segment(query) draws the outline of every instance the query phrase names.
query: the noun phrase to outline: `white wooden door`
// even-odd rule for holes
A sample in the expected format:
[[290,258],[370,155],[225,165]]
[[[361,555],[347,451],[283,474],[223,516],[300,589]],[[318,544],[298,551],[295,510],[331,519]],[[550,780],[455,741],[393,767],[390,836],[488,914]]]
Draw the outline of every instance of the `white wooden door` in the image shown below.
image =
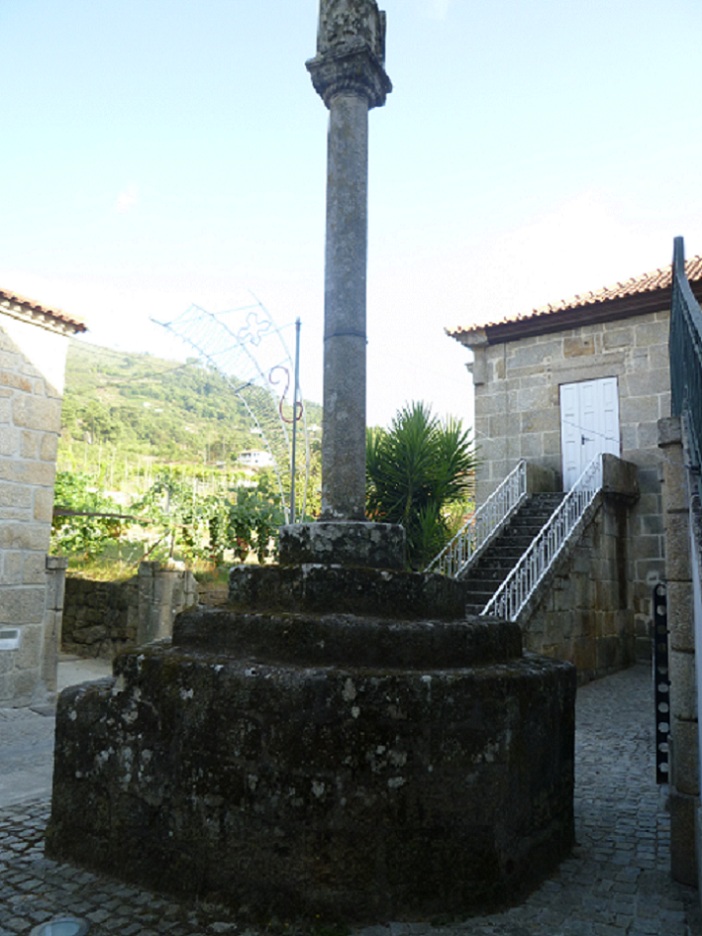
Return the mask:
[[564,490],[569,490],[593,458],[600,453],[620,454],[620,438],[617,377],[561,385],[560,391],[562,456]]

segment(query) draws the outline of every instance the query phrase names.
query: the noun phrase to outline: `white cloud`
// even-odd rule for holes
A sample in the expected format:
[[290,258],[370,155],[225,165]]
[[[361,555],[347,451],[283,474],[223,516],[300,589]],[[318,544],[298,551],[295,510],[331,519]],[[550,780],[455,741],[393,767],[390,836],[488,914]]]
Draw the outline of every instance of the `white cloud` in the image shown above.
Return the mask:
[[114,206],[115,211],[120,214],[124,214],[134,209],[138,202],[138,192],[136,186],[130,184],[120,193],[115,201]]
[[450,7],[453,3],[453,0],[421,0],[421,5],[425,13],[429,18],[437,20],[442,20],[446,19]]

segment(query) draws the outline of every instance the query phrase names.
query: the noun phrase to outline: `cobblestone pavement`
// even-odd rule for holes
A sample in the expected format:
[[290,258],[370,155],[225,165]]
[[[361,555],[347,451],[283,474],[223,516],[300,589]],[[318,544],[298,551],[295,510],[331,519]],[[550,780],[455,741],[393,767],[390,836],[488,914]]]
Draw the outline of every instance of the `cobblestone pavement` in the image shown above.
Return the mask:
[[[671,882],[669,874],[669,825],[664,792],[655,785],[652,687],[647,667],[637,667],[581,688],[578,694],[576,776],[576,848],[554,875],[520,905],[504,912],[462,921],[386,924],[355,931],[358,936],[589,936],[702,936],[702,924],[696,892]],[[69,913],[88,920],[90,936],[167,934],[181,936],[235,933],[254,936],[221,908],[205,905],[188,905],[43,857],[43,834],[49,811],[48,797],[32,798],[30,785],[22,802],[4,801],[0,782],[0,936],[27,934],[38,924]],[[35,770],[49,771],[53,717],[26,711],[0,710],[0,775],[33,776]],[[331,932],[319,926],[316,936]]]

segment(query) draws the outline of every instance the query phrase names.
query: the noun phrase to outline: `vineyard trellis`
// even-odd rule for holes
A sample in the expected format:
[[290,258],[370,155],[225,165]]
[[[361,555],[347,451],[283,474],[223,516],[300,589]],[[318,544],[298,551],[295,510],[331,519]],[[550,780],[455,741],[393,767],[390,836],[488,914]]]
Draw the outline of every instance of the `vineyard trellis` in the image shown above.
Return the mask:
[[[269,311],[255,296],[251,302],[222,312],[213,313],[193,303],[181,315],[170,321],[151,320],[170,332],[192,349],[200,360],[220,373],[244,406],[252,421],[255,433],[270,456],[278,490],[285,509],[286,522],[294,522],[298,516],[305,516],[310,472],[310,449],[305,410],[300,397],[297,360],[293,361],[283,332],[290,326],[278,327]],[[298,426],[302,430],[304,463],[301,473],[302,484],[295,480],[300,474],[296,458]],[[302,488],[302,503],[299,512],[295,504],[295,490]],[[285,403],[292,385],[292,405]],[[299,337],[299,319],[296,331]],[[288,503],[287,493],[292,495]]]

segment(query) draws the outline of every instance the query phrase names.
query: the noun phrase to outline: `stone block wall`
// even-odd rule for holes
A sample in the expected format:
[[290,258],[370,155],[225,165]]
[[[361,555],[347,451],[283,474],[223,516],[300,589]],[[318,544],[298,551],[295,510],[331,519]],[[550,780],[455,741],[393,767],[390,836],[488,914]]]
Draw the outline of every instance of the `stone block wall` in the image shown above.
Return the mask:
[[535,596],[535,601],[526,607],[519,619],[523,635],[525,649],[556,659],[567,660],[576,666],[580,683],[604,676],[630,665],[635,661],[635,621],[628,599],[629,553],[627,530],[628,506],[619,497],[603,495],[592,507],[581,536],[565,553]]
[[112,660],[119,650],[136,645],[139,605],[138,581],[137,576],[125,582],[104,582],[78,578],[69,576],[66,581],[66,590],[63,613],[61,650],[86,658],[102,658]]
[[[702,838],[696,845],[696,828],[700,813],[700,776],[699,705],[696,657],[696,623],[702,632],[702,601],[696,593],[694,572],[699,560],[697,545],[702,529],[698,510],[694,510],[695,499],[690,496],[680,422],[679,418],[667,418],[659,422],[659,439],[663,460],[663,512],[667,557],[666,567],[670,700],[670,733],[669,740],[671,843],[671,870],[675,880],[696,887],[701,869],[698,864],[697,848],[702,848]],[[702,571],[697,567],[697,583],[702,579]],[[696,600],[700,606],[695,614]],[[697,537],[690,536],[696,529]]]
[[[702,646],[702,502],[697,495],[691,499],[691,571],[693,583],[693,622],[695,653],[696,689],[696,719],[697,723],[696,746],[693,740],[689,748],[690,754],[686,766],[692,777],[695,766],[698,783],[698,791],[695,802],[694,838],[695,842],[696,878],[694,882],[698,890],[698,899],[702,907],[702,658],[700,654]],[[694,767],[689,761],[696,757]]]
[[5,635],[0,641],[0,705],[24,705],[43,700],[55,687],[56,641],[49,638],[55,599],[48,590],[47,556],[50,541],[56,456],[60,426],[62,382],[68,338],[35,324],[0,314],[0,634]]
[[641,653],[649,652],[650,642],[652,589],[664,576],[664,546],[660,482],[661,456],[658,449],[657,422],[670,413],[670,387],[667,346],[670,312],[663,311],[490,345],[472,346],[475,358],[472,368],[475,387],[475,434],[481,450],[476,480],[476,500],[481,505],[522,457],[554,471],[559,481],[562,477],[559,385],[616,376],[618,382],[621,443],[621,457],[637,465],[641,496],[629,515],[630,554],[632,582],[631,609],[634,615],[637,645]]
[[171,635],[176,614],[198,602],[197,584],[191,572],[178,564],[165,568],[156,562],[142,562],[137,576],[122,582],[105,582],[69,577],[66,582],[61,639],[61,650],[87,658],[113,659],[119,651]]

